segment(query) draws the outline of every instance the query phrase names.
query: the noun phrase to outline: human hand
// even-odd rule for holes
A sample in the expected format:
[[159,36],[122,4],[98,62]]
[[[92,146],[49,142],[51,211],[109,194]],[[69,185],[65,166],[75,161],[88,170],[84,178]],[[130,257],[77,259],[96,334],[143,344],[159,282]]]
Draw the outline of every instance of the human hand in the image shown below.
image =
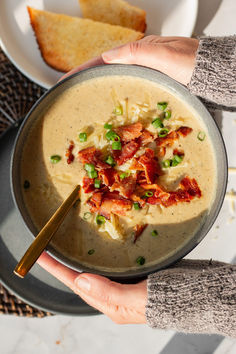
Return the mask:
[[90,305],[106,315],[115,322],[120,324],[141,323],[146,323],[145,312],[145,307],[147,300],[147,290],[146,281],[138,282],[140,283],[130,285],[117,283],[110,280],[104,277],[92,274],[76,272],[61,264],[44,252],[38,260],[38,264],[62,282],[78,295],[86,302]]
[[189,83],[194,69],[196,53],[198,48],[199,42],[197,39],[181,37],[165,37],[150,35],[138,41],[132,42],[109,51],[102,54],[102,57],[105,63],[110,64],[114,63],[129,64],[136,64],[152,68],[161,71],[174,79],[185,85]]

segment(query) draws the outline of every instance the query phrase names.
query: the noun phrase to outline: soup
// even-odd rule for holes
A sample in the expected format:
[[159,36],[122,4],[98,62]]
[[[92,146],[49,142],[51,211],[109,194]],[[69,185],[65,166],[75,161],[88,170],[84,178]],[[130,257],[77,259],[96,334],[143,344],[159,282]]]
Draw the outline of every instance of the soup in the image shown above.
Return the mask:
[[208,137],[207,128],[199,117],[193,110],[164,88],[150,81],[133,77],[111,76],[92,79],[76,85],[60,95],[41,118],[35,123],[28,136],[22,153],[21,178],[25,204],[34,224],[38,230],[42,228],[61,203],[70,193],[76,184],[81,184],[80,201],[76,203],[67,216],[51,242],[52,246],[61,253],[83,265],[102,270],[117,272],[148,266],[165,259],[185,245],[201,226],[208,213],[214,198],[216,178],[215,159],[211,142]]

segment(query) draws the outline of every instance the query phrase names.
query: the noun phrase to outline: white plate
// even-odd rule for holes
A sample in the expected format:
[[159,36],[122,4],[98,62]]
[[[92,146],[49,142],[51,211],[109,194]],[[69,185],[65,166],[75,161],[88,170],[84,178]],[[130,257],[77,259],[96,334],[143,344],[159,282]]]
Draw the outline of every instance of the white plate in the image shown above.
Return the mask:
[[[62,13],[74,16],[81,16],[81,12],[77,0],[0,0],[0,44],[5,53],[17,68],[30,79],[43,87],[48,88],[55,84],[62,74],[48,66],[43,60],[40,54],[30,23],[28,13],[26,7],[28,5],[37,8],[59,13]],[[174,35],[175,36],[191,36],[196,21],[198,6],[198,0],[129,0],[130,3],[141,7],[147,11],[147,30],[146,34],[156,34],[166,36]]]

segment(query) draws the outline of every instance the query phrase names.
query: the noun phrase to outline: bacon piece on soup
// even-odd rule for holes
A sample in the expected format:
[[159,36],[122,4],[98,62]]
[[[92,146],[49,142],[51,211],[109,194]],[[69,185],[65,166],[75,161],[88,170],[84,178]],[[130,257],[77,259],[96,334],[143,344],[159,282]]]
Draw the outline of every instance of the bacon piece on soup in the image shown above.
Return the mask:
[[160,147],[158,147],[157,155],[160,157],[164,157],[166,153],[166,147],[162,146]]
[[144,198],[143,200],[139,194],[140,193],[136,190],[134,194],[132,194],[130,199],[134,202],[138,202],[141,207],[143,208],[145,205],[146,203]]
[[82,186],[85,193],[90,193],[94,191],[95,189],[94,184],[94,180],[90,178],[86,177],[84,177],[83,180],[83,184]]
[[107,169],[109,168],[105,169],[103,169],[99,171],[99,177],[102,178],[103,182],[106,186],[112,186],[115,181],[115,175],[118,173],[112,168]]
[[[175,191],[164,191],[160,186],[156,185],[149,186],[154,190],[155,190],[154,195],[154,196],[147,198],[146,201],[149,204],[160,204],[166,207],[168,207],[174,204],[176,204],[180,202],[189,202],[195,197],[201,198],[201,191],[195,179],[191,179],[187,176],[181,180],[180,184],[180,188],[179,188]],[[147,185],[142,184],[142,188],[147,189],[148,185]]]
[[166,137],[158,137],[156,140],[157,147],[169,147],[173,145],[175,140],[177,140],[179,136],[177,132],[175,131],[170,132]]
[[148,224],[143,224],[141,225],[135,225],[133,233],[134,235],[134,240],[133,242],[134,244],[141,235],[146,228]]
[[154,141],[154,135],[147,130],[145,128],[142,132],[141,136],[139,137],[139,141],[141,146],[144,146]]
[[70,164],[74,161],[74,156],[72,152],[74,148],[74,143],[71,139],[68,149],[66,151],[65,157],[66,155],[67,159],[67,163]]
[[185,155],[184,152],[177,149],[174,149],[173,152],[174,155],[179,155],[177,156],[183,157]]
[[120,177],[118,173],[115,178],[115,182],[114,183],[111,187],[110,190],[113,191],[119,191],[121,196],[125,197],[126,198],[130,198],[134,191],[136,186],[136,178],[133,176],[128,176],[122,179]]
[[110,214],[112,213],[118,215],[125,215],[126,211],[130,210],[132,206],[132,202],[131,201],[120,196],[118,192],[108,192],[103,195],[102,203],[99,209],[99,213],[108,219],[110,219]]
[[183,127],[178,128],[176,132],[180,135],[184,137],[185,137],[192,132],[192,128],[185,126],[181,126]]
[[[154,151],[152,149],[146,148],[145,153],[138,158],[135,159],[130,167],[131,170],[142,171],[144,171],[145,175],[145,180],[143,174],[138,174],[138,183],[146,183],[153,184],[155,181],[157,176],[162,175],[162,172],[159,165],[158,161],[154,155]],[[140,182],[140,177],[142,177],[142,178]]]
[[78,157],[79,161],[83,163],[83,164],[88,163],[94,164],[96,168],[104,169],[112,167],[110,165],[106,163],[101,160],[101,151],[97,149],[94,147],[88,147],[78,152]]
[[123,142],[125,142],[125,143],[140,137],[141,136],[143,127],[141,123],[139,122],[129,125],[120,126],[120,127],[114,129],[114,130],[120,137]]
[[202,194],[197,182],[196,179],[190,179],[190,177],[186,176],[186,177],[182,179],[180,183],[180,187],[184,190],[189,194],[191,199],[196,196],[199,198],[200,198]]
[[119,155],[117,157],[117,154],[114,154],[114,157],[118,165],[122,165],[123,164],[133,157],[139,148],[140,146],[138,142],[134,141],[130,141],[130,142],[126,144],[123,146],[121,151]]
[[97,212],[99,209],[101,205],[102,201],[103,192],[96,192],[94,193],[93,193],[92,197],[87,201],[87,205],[88,203],[90,207],[90,211],[93,212]]

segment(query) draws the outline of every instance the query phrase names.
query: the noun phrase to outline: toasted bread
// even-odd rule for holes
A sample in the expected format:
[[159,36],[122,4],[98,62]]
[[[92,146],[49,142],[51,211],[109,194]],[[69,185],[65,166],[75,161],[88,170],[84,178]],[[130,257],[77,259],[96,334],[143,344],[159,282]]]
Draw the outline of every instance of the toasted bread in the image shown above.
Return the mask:
[[127,28],[98,22],[88,19],[83,19],[75,17],[38,10],[28,7],[31,24],[34,30],[42,56],[46,63],[58,71],[66,72],[100,54],[117,46],[143,38],[143,33],[138,32]]
[[140,8],[130,5],[126,1],[122,0],[78,0],[83,14],[83,18],[88,18],[93,20],[121,26],[131,28],[137,31],[145,32],[146,26],[146,12]]

